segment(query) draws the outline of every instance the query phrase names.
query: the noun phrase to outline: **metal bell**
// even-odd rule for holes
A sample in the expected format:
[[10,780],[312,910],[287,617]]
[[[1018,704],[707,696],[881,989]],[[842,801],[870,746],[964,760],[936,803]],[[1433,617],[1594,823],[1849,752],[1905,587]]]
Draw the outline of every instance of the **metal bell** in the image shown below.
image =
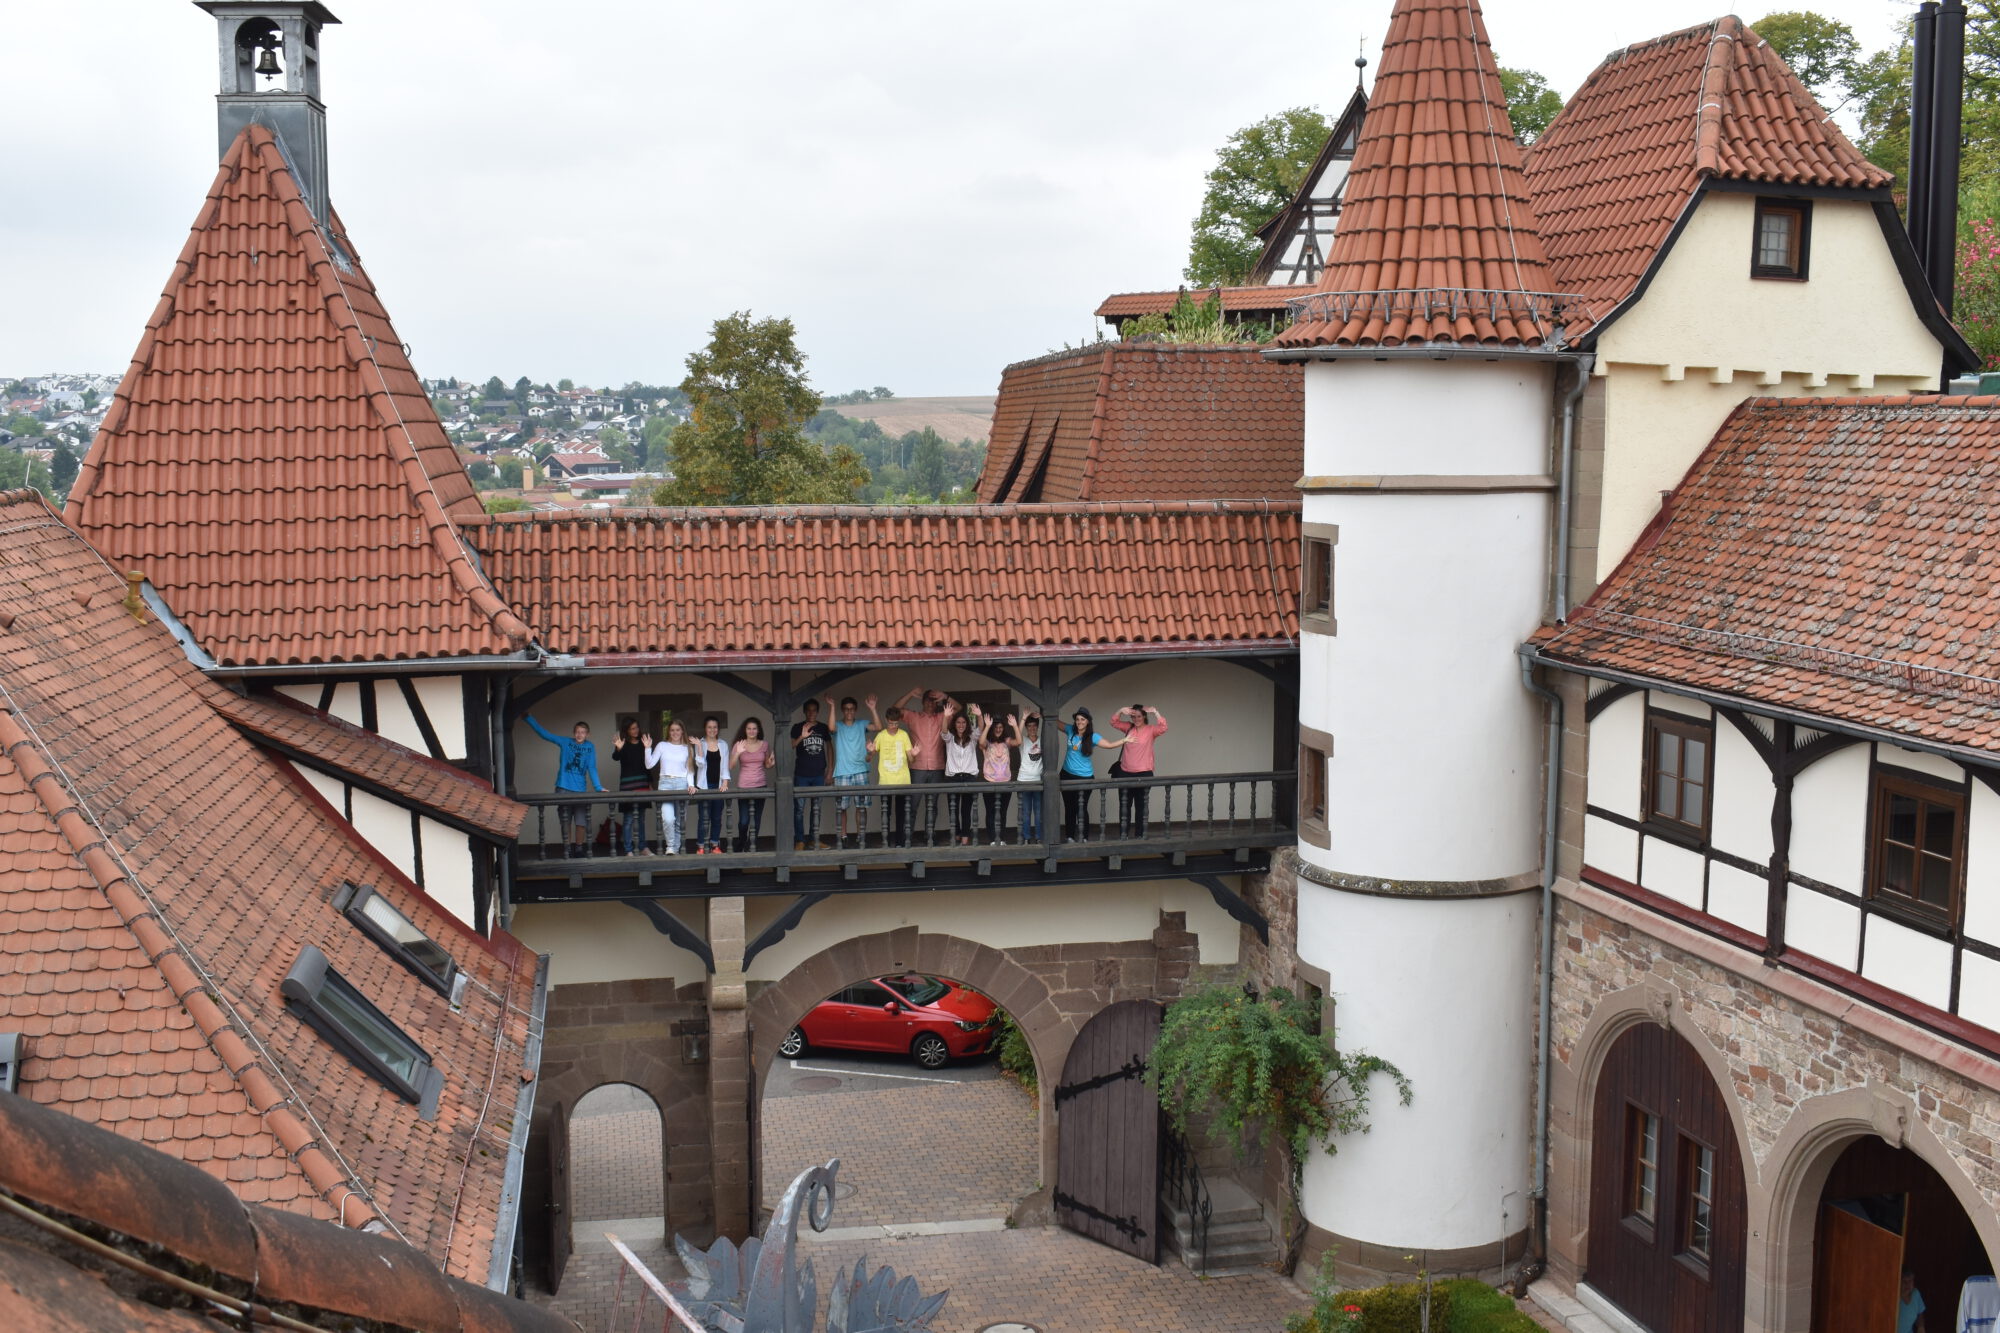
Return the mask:
[[260,47],[258,59],[255,68],[255,73],[261,76],[276,76],[282,73],[274,48],[269,46]]

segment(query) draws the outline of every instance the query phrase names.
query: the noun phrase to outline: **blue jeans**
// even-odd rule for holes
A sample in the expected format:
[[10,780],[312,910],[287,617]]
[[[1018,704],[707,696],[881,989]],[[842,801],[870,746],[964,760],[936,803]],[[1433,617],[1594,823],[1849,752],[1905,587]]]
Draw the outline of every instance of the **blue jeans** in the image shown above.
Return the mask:
[[1043,836],[1042,823],[1043,793],[1038,792],[1025,792],[1021,794],[1021,830],[1024,843],[1040,842]]
[[703,846],[713,846],[719,844],[724,828],[722,802],[718,800],[704,800],[698,806],[698,839]]
[[[817,837],[821,802],[818,798],[810,800],[794,798],[794,840],[801,840]],[[824,773],[816,776],[794,775],[794,785],[796,789],[811,788],[822,788],[827,784]]]
[[[638,851],[643,845],[646,820],[646,805],[637,803],[629,803],[620,806],[619,836],[620,850],[628,854]],[[620,792],[644,790],[646,788],[628,788],[621,781]]]

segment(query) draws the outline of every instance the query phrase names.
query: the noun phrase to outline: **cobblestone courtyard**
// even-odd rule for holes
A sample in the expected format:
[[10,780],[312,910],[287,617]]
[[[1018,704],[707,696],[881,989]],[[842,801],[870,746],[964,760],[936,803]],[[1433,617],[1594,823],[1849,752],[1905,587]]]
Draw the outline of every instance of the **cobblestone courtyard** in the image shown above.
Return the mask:
[[[765,1153],[765,1207],[772,1206],[798,1171],[838,1155],[841,1189],[828,1237],[803,1236],[800,1257],[813,1259],[824,1295],[834,1274],[861,1258],[915,1277],[925,1291],[950,1290],[937,1333],[972,1333],[1002,1321],[1026,1322],[1050,1333],[1277,1333],[1288,1314],[1308,1304],[1297,1287],[1274,1273],[1201,1281],[1172,1261],[1155,1268],[1057,1228],[1002,1229],[999,1223],[1017,1198],[1037,1188],[1038,1149],[1032,1103],[1016,1083],[996,1077],[939,1083],[869,1073],[836,1060],[799,1062],[785,1071],[788,1095],[768,1095],[761,1108]],[[621,1263],[596,1234],[658,1213],[659,1133],[651,1103],[633,1089],[593,1093],[572,1123],[572,1156],[579,1239],[559,1298],[531,1289],[530,1298],[575,1320],[589,1333],[632,1327],[639,1284],[627,1276],[622,1304],[613,1306]],[[959,1234],[853,1237],[847,1228],[928,1223],[981,1224],[989,1229]],[[660,1239],[644,1236],[632,1247],[661,1278],[679,1278],[681,1268]]]

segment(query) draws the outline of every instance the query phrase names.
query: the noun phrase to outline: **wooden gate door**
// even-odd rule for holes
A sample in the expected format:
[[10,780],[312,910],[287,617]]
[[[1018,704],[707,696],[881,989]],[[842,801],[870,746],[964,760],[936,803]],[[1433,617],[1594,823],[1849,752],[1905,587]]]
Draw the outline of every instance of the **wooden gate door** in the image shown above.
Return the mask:
[[571,1227],[573,1202],[570,1175],[567,1107],[558,1100],[551,1116],[548,1156],[549,1178],[549,1280],[551,1293],[558,1292],[573,1246]]
[[1154,1001],[1136,1000],[1110,1004],[1087,1023],[1070,1050],[1054,1094],[1058,1137],[1058,1169],[1053,1199],[1056,1219],[1068,1229],[1151,1263],[1159,1263],[1159,1104],[1142,1079],[1161,1025],[1162,1008]]
[[1671,1030],[1649,1022],[1630,1029],[1613,1043],[1600,1071],[1594,1109],[1587,1281],[1637,1322],[1660,1333],[1702,1333],[1743,1327],[1747,1213],[1745,1174],[1724,1097],[1694,1048]]
[[1823,1204],[1819,1221],[1812,1333],[1864,1333],[1896,1327],[1900,1295],[1900,1277],[1904,1252],[1904,1237],[1832,1204]]

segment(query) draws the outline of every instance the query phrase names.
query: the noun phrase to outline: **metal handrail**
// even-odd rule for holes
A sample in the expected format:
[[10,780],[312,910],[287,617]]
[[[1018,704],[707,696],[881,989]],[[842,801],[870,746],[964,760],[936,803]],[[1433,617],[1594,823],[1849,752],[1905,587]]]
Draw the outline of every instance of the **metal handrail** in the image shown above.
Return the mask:
[[1193,1255],[1183,1255],[1191,1271],[1199,1275],[1206,1269],[1208,1236],[1213,1209],[1213,1202],[1198,1161],[1190,1145],[1171,1125],[1163,1123],[1161,1136],[1162,1154],[1162,1177],[1170,1203],[1189,1216],[1194,1250]]

